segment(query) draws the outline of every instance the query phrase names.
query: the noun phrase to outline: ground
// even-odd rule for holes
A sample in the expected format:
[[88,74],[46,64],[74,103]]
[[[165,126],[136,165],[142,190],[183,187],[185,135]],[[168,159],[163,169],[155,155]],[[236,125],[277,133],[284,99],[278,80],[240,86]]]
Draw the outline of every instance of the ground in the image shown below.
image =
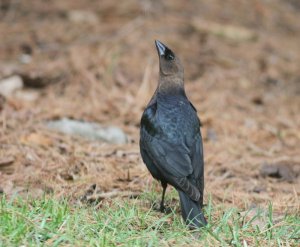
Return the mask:
[[[131,0],[127,1],[8,1],[0,2],[0,79],[16,75],[21,76],[25,84],[24,88],[8,96],[0,96],[0,189],[7,198],[17,195],[40,198],[47,194],[57,199],[69,198],[70,202],[84,204],[88,201],[102,203],[106,201],[133,198],[150,206],[152,202],[140,195],[154,189],[157,194],[153,200],[158,200],[161,189],[153,180],[142,162],[139,152],[139,123],[142,112],[156,88],[158,75],[158,59],[153,40],[158,39],[175,51],[184,64],[186,93],[196,108],[202,124],[205,158],[205,202],[211,201],[212,205],[223,205],[226,209],[237,208],[242,212],[252,208],[268,208],[270,201],[274,212],[278,215],[299,215],[300,175],[300,29],[299,14],[300,6],[297,1],[244,1],[240,0],[222,1],[142,1]],[[105,143],[62,134],[47,129],[45,122],[64,117],[120,127],[128,136],[128,143],[123,145]],[[175,195],[167,202],[172,206],[179,204],[176,194],[168,190]]]

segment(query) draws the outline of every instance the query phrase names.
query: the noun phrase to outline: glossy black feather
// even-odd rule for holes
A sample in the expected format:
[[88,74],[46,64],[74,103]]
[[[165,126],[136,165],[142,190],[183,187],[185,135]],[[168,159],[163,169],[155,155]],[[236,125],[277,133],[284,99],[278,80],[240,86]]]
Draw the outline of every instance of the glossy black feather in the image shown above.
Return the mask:
[[202,174],[200,171],[203,166],[202,146],[199,125],[199,120],[195,111],[188,100],[185,95],[164,97],[158,94],[153,104],[147,107],[144,112],[142,117],[141,124],[140,142],[141,152],[143,160],[154,177],[159,180],[165,181],[175,187],[184,191],[194,200],[199,200],[202,193],[198,187],[201,183],[197,182]]
[[[172,51],[161,43],[157,41],[157,46],[159,50],[160,59],[166,59],[160,65],[160,85],[157,89],[150,102],[144,111],[141,119],[140,136],[140,149],[142,158],[153,177],[165,184],[169,184],[175,187],[179,192],[182,210],[182,214],[185,221],[194,226],[198,227],[207,224],[201,208],[203,204],[204,174],[204,168],[202,139],[200,131],[200,124],[195,107],[191,103],[186,96],[183,86],[183,75],[181,65]],[[171,52],[175,59],[170,60],[165,56]],[[174,82],[165,76],[169,74],[169,70],[174,79]]]

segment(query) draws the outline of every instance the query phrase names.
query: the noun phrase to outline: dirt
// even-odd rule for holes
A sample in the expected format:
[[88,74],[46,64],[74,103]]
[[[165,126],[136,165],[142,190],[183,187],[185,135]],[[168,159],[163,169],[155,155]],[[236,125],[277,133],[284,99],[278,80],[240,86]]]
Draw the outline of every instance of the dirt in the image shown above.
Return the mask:
[[[8,97],[0,96],[0,191],[10,196],[15,194],[40,196],[44,193],[53,193],[55,197],[67,196],[76,199],[91,195],[90,188],[96,188],[101,198],[136,195],[148,189],[153,180],[142,162],[139,152],[139,122],[143,109],[151,97],[157,84],[158,72],[158,59],[153,40],[158,39],[172,48],[181,59],[185,67],[186,92],[198,111],[202,126],[205,154],[205,201],[211,193],[214,204],[222,203],[246,209],[255,205],[265,205],[272,200],[275,210],[299,212],[300,178],[299,174],[300,160],[300,37],[299,4],[295,1],[244,1],[240,0],[222,1],[143,1],[57,1],[13,1],[7,0],[0,3],[0,79],[19,74],[25,83],[24,89]],[[45,121],[65,117],[117,126],[123,129],[130,138],[127,145],[113,145],[60,134],[49,130],[45,126]],[[288,168],[271,168],[271,176],[264,172],[266,164]],[[160,192],[160,186],[155,187]]]

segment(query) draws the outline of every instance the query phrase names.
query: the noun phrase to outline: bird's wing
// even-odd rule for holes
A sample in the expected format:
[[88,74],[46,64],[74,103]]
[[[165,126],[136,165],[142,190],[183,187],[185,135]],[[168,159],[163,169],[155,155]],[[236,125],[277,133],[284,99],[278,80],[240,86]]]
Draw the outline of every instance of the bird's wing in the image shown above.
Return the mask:
[[154,104],[147,107],[142,117],[141,124],[141,143],[142,147],[159,171],[168,182],[177,188],[187,193],[191,199],[198,201],[200,197],[200,192],[197,187],[197,183],[194,178],[194,166],[198,162],[192,160],[194,156],[190,151],[194,152],[194,150],[186,146],[183,142],[175,143],[171,143],[164,136],[159,125],[155,120],[155,114],[157,106],[158,105]]
[[[197,187],[200,192],[200,197],[199,201],[201,206],[203,205],[203,200],[204,180],[204,168],[203,149],[202,138],[200,130],[200,126],[202,126],[202,124],[199,118],[198,117],[199,124],[199,128],[194,145],[193,146],[193,150],[191,153],[191,157],[193,170],[193,174],[195,179],[195,182]],[[193,104],[189,102],[195,112],[197,113],[197,111]]]
[[176,144],[167,142],[166,140],[155,137],[152,137],[151,141],[148,146],[149,153],[151,157],[156,159],[158,164],[165,172],[170,174],[176,177],[187,177],[193,173],[193,168],[188,148],[182,144]]
[[[189,101],[189,105],[190,104],[192,108],[196,113],[197,115],[197,110],[193,104]],[[202,123],[198,117],[199,125],[200,126],[202,126]]]
[[[202,135],[201,137],[200,127],[196,136],[196,139],[193,146],[193,150],[191,153],[192,164],[194,175],[196,179],[197,183],[197,187],[198,187],[201,193],[202,193],[204,186],[203,177],[204,179],[204,167],[203,152]],[[193,104],[189,101],[189,103],[194,111],[197,113],[197,111]],[[199,123],[199,127],[202,126],[200,119],[198,118]]]
[[195,180],[196,187],[197,187],[200,193],[200,200],[199,200],[201,205],[203,204],[203,200],[204,180],[204,168],[203,149],[202,140],[200,132],[197,135],[194,146],[193,145],[193,150],[191,158],[192,161],[193,173]]
[[146,143],[147,147],[147,152],[153,161],[157,168],[163,175],[167,181],[178,189],[180,189],[188,194],[191,199],[198,201],[200,197],[200,192],[198,188],[197,183],[194,176],[193,177],[194,171],[192,161],[190,155],[186,151],[182,145],[173,145],[162,140],[153,137],[150,143]]

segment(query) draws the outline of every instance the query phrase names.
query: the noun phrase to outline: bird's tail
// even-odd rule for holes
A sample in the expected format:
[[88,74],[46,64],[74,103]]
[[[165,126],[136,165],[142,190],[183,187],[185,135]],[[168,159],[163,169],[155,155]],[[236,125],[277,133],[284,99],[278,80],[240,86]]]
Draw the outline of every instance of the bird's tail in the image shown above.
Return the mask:
[[207,222],[204,216],[201,208],[199,202],[191,200],[187,194],[185,192],[178,190],[179,195],[180,199],[182,216],[184,220],[189,226],[191,228],[198,228],[206,225],[208,223]]

